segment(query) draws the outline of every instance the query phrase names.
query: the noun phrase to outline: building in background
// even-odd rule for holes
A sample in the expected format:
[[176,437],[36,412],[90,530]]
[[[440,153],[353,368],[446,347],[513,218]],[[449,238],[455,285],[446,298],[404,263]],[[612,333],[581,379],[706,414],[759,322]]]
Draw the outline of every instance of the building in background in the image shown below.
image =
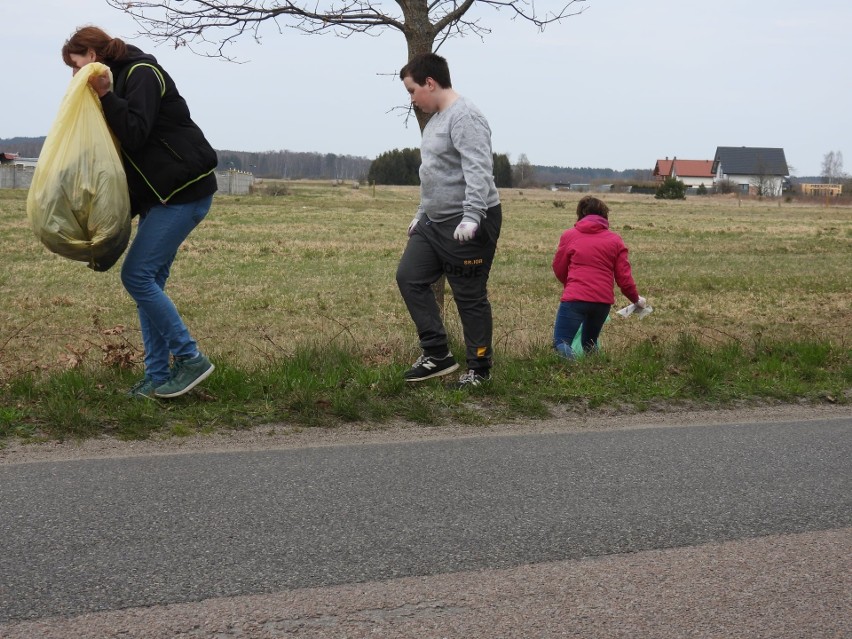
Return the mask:
[[717,147],[712,169],[717,184],[724,180],[733,185],[739,193],[761,196],[780,196],[789,180],[789,172],[783,148],[747,147]]
[[29,188],[31,183],[37,161],[37,158],[23,158],[14,153],[0,152],[0,188]]
[[709,190],[714,183],[713,160],[682,160],[675,157],[671,160],[667,157],[663,160],[657,160],[653,174],[656,182],[661,185],[667,178],[672,177],[681,181],[688,188],[698,188],[703,186]]

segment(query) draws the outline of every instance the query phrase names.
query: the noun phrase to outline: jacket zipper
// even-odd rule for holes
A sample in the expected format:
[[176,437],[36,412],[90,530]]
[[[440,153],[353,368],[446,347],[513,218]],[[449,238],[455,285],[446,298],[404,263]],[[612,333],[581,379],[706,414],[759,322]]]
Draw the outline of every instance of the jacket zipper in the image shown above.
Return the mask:
[[177,159],[183,162],[183,158],[167,143],[165,139],[161,138],[159,140],[162,145]]

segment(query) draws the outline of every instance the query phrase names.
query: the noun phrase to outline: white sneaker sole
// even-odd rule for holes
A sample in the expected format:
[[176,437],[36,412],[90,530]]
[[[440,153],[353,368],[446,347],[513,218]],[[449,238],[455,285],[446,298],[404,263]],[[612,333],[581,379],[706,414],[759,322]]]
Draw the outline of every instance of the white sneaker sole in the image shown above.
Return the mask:
[[455,363],[455,364],[449,367],[436,372],[434,372],[428,375],[415,378],[405,378],[405,382],[416,382],[423,381],[437,377],[443,376],[451,373],[456,371],[459,367],[459,363]]

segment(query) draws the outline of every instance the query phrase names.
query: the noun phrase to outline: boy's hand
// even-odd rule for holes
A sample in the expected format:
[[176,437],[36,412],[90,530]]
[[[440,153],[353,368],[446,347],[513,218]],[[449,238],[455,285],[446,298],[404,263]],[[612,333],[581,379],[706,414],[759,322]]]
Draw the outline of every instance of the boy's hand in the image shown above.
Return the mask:
[[638,300],[636,303],[636,307],[640,309],[644,309],[646,307],[647,301],[645,297],[639,296]]
[[417,226],[419,219],[420,218],[415,217],[409,224],[407,233],[409,237],[412,236]]
[[473,239],[478,229],[479,225],[477,222],[471,221],[467,221],[463,220],[455,229],[453,237],[462,244]]

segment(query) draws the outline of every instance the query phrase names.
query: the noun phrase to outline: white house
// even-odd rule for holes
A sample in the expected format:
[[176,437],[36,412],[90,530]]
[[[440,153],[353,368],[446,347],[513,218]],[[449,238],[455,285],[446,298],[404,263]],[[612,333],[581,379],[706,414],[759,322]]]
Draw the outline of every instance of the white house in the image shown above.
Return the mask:
[[733,147],[717,147],[713,165],[713,171],[717,182],[726,180],[733,184],[741,193],[765,196],[780,196],[789,173],[783,148]]

